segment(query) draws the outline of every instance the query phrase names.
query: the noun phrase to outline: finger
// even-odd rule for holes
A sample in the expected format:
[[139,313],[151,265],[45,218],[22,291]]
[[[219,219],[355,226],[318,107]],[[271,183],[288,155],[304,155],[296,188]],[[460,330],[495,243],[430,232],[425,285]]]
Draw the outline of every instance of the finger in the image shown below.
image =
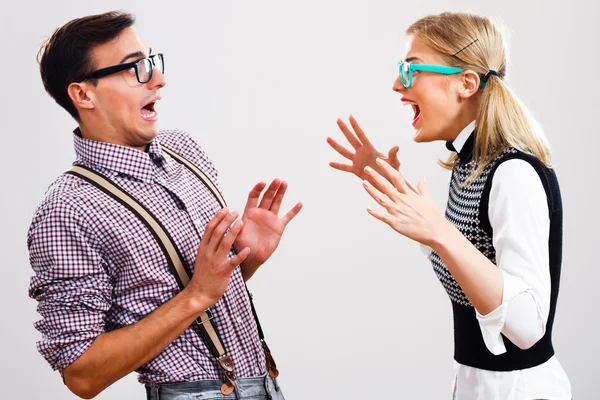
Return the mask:
[[371,184],[378,190],[389,196],[390,199],[395,202],[399,199],[400,194],[398,190],[391,182],[387,180],[375,170],[369,167],[365,167],[366,178],[370,184]]
[[381,210],[374,209],[368,206],[367,210],[370,214],[379,220],[389,225],[390,226],[392,226],[393,220],[393,216],[390,214]]
[[227,256],[227,255],[236,239],[244,226],[244,222],[241,220],[237,220],[231,227],[224,236],[221,242],[216,250],[215,256],[222,259]]
[[250,247],[246,247],[241,251],[234,257],[230,260],[229,261],[229,265],[231,269],[234,269],[243,262],[247,258],[250,253]]
[[398,157],[399,146],[395,146],[390,149],[388,153],[388,157],[387,161],[394,169],[399,170],[401,163]]
[[341,119],[338,119],[337,122],[338,126],[350,144],[356,149],[360,148],[362,145],[361,143]]
[[215,228],[213,232],[212,238],[210,239],[209,246],[209,251],[216,252],[224,237],[226,232],[227,232],[231,225],[239,215],[238,211],[233,211],[227,215]]
[[330,162],[329,164],[332,168],[347,172],[353,173],[353,170],[352,165],[345,164],[334,162]]
[[370,141],[358,123],[352,115],[349,118],[351,124],[358,137],[358,138],[363,145],[371,145]]
[[335,150],[341,155],[347,159],[352,160],[354,155],[352,152],[336,142],[335,140],[329,137],[327,139],[327,143]]
[[201,241],[201,245],[208,246],[214,233],[215,228],[219,225],[226,216],[229,215],[229,211],[227,208],[223,208],[212,218],[207,225],[205,229],[204,234]]
[[245,211],[251,208],[257,207],[258,202],[260,195],[264,189],[266,185],[266,182],[258,182],[260,183],[256,184],[250,192],[248,196],[247,202],[246,204]]
[[259,208],[267,209],[268,210],[270,208],[274,198],[281,184],[280,180],[276,178],[272,182],[269,186],[267,190],[264,194],[260,203]]
[[283,181],[282,182],[275,196],[271,205],[270,210],[271,211],[277,215],[278,213],[288,186],[287,182]]
[[431,197],[431,194],[429,192],[429,187],[427,187],[427,183],[425,181],[425,177],[423,176],[419,181],[418,185],[419,191],[418,193],[422,196],[429,197]]
[[304,205],[300,202],[299,201],[282,219],[283,224],[284,222],[284,226],[288,226],[286,225],[299,213],[303,206]]
[[382,206],[390,213],[396,211],[395,203],[390,199],[388,195],[380,191],[367,181],[363,181],[363,186],[372,198],[376,201]]
[[417,189],[405,178],[403,176],[404,181],[406,185],[413,193],[417,193]]
[[412,192],[417,193],[413,186],[409,184],[399,171],[392,168],[388,163],[383,160],[378,158],[376,161],[382,170],[384,175],[383,176],[393,183],[394,187],[401,193],[407,194]]

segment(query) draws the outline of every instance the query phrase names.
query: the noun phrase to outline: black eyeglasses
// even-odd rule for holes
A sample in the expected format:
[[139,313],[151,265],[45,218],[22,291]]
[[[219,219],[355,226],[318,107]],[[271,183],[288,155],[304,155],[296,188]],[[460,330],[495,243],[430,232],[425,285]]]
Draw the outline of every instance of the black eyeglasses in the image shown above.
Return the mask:
[[89,79],[95,79],[107,76],[119,72],[133,68],[135,71],[138,82],[142,84],[149,82],[152,78],[153,67],[157,67],[164,75],[164,54],[159,53],[133,62],[111,66],[94,71],[83,76],[76,80],[76,82],[82,82]]

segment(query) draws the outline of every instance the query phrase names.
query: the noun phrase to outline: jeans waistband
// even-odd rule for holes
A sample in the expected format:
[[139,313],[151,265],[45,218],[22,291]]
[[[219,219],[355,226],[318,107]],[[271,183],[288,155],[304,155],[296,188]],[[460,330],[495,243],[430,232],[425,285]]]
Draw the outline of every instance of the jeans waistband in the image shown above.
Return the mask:
[[219,380],[207,380],[175,383],[147,384],[145,386],[148,400],[179,400],[188,399],[190,395],[195,395],[197,399],[247,399],[263,398],[267,399],[276,398],[273,394],[280,391],[276,381],[267,375],[259,377],[242,378],[235,381],[236,383],[234,392],[228,395],[223,395],[220,390],[223,382]]

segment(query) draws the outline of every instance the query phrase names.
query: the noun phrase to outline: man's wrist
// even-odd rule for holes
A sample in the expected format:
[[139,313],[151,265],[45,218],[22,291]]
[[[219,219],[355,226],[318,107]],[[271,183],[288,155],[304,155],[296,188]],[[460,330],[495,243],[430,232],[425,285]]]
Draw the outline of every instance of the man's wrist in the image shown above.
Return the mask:
[[182,306],[185,311],[185,313],[192,317],[196,318],[198,316],[203,312],[216,303],[216,301],[214,301],[209,298],[202,293],[194,289],[194,287],[190,284],[180,292],[179,296],[182,302]]
[[254,258],[250,256],[248,256],[240,265],[240,267],[244,270],[255,270],[259,268],[262,263],[260,263]]

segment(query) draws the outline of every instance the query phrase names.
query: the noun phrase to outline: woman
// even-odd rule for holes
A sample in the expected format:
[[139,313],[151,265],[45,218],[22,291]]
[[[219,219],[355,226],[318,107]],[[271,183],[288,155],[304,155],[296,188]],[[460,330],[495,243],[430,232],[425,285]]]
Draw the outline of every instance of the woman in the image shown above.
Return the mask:
[[562,208],[559,186],[550,164],[550,151],[543,134],[505,84],[506,50],[502,34],[488,19],[472,14],[444,13],[420,19],[407,29],[408,47],[392,89],[414,108],[414,140],[418,142],[445,141],[452,154],[443,165],[452,171],[445,219],[437,210],[422,177],[415,190],[400,174],[396,148],[391,149],[387,157],[375,149],[356,121],[350,117],[354,133],[339,119],[338,124],[354,151],[349,150],[329,137],[328,142],[339,154],[350,160],[350,164],[331,163],[332,168],[353,173],[363,180],[363,186],[382,208],[367,211],[401,234],[422,244],[427,250],[434,270],[450,297],[454,313],[455,371],[453,390],[455,399],[571,399],[570,381],[554,354],[551,337],[560,279],[562,236]]

